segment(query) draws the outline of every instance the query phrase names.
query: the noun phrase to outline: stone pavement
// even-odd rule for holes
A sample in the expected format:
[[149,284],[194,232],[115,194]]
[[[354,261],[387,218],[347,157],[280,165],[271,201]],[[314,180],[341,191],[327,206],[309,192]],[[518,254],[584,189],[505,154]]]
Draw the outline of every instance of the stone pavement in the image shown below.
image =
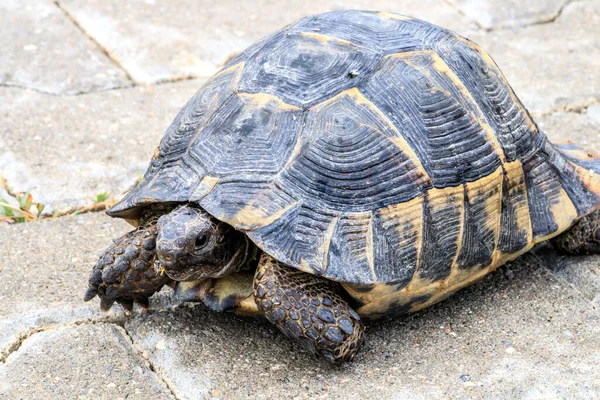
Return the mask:
[[[405,318],[370,325],[367,344],[355,361],[334,370],[298,350],[265,321],[209,313],[197,305],[174,305],[167,291],[153,299],[152,310],[126,316],[118,307],[106,314],[99,312],[97,300],[84,304],[81,299],[97,253],[115,237],[130,229],[124,221],[111,219],[99,212],[0,227],[0,398],[179,398],[383,398],[416,399],[497,398],[600,399],[600,257],[564,258],[544,246],[435,307]],[[0,46],[3,56],[0,65],[0,172],[13,192],[32,190],[33,199],[45,204],[47,214],[89,204],[98,193],[108,192],[117,197],[133,185],[145,170],[153,149],[178,109],[226,60],[262,36],[306,14],[341,8],[379,9],[411,15],[445,26],[473,39],[490,52],[542,129],[555,141],[569,138],[590,149],[600,150],[600,1],[536,0],[526,2],[493,0],[319,1],[208,1],[7,0],[0,2]]]

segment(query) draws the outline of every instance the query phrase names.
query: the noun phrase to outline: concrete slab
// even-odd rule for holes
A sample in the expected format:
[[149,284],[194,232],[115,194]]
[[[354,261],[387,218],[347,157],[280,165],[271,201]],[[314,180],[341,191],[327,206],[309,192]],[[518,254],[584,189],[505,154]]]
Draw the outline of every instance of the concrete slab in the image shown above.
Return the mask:
[[38,333],[25,340],[19,349],[9,357],[5,364],[0,364],[0,398],[15,399],[71,398],[89,399],[173,399],[171,392],[152,370],[147,361],[137,355],[126,333],[121,327],[111,324],[98,324],[80,326]]
[[82,27],[85,31],[105,48],[128,72],[136,82],[145,84],[191,76],[198,77],[210,77],[229,58],[262,37],[306,15],[339,9],[371,9],[402,13],[427,20],[449,28],[463,31],[475,27],[442,0],[409,0],[401,2],[386,0],[366,1],[362,0],[282,1],[275,2],[267,0],[249,2],[230,0],[216,2],[179,0],[166,2],[157,2],[153,0],[120,1],[116,0],[60,0],[60,4]]
[[82,300],[87,284],[87,280],[94,264],[98,253],[110,243],[111,239],[127,231],[130,227],[122,220],[111,219],[102,213],[96,213],[30,223],[17,224],[12,226],[0,225],[0,298],[0,361],[8,354],[21,339],[38,330],[69,324],[91,321],[117,321],[122,319],[122,313],[113,311],[107,314],[100,312],[97,301],[84,304]]
[[533,24],[547,23],[556,18],[560,13],[563,6],[569,2],[569,0],[530,0],[525,2],[516,0],[447,0],[454,6],[472,20],[476,21],[478,25],[486,29],[513,28]]
[[51,0],[3,0],[0,4],[0,24],[2,32],[0,36],[0,47],[2,51],[2,63],[0,63],[0,86],[5,85],[25,87],[45,92],[59,94],[74,94],[105,90],[132,85],[126,73],[109,59],[96,44],[82,33]]
[[600,44],[600,1],[577,1],[567,5],[558,19],[551,24],[536,25],[517,30],[498,31],[489,33],[473,33],[468,37],[477,43],[493,57],[524,104],[534,113],[540,113],[567,108],[580,108],[600,100],[600,59],[597,55]]
[[[374,323],[367,328],[367,345],[354,361],[334,369],[304,353],[266,322],[207,312],[198,307],[183,307],[171,312],[143,314],[127,321],[125,326],[137,347],[146,352],[158,372],[179,399],[204,398],[315,398],[348,399],[377,398],[425,399],[556,398],[595,398],[600,391],[600,312],[570,287],[551,276],[541,263],[553,260],[551,253],[547,260],[539,256],[531,256],[497,271],[478,284],[461,292],[443,303],[408,317]],[[595,264],[600,263],[600,257],[594,257]]]
[[568,112],[560,111],[535,117],[535,119],[540,129],[544,131],[552,141],[558,142],[567,140],[571,140],[579,146],[583,148],[600,152],[600,116],[596,116],[595,113],[600,110],[600,105],[594,105],[582,110],[578,112]]
[[45,213],[74,206],[89,205],[96,194],[106,191],[118,196],[131,187],[146,170],[154,149],[159,143],[166,128],[182,106],[202,86],[200,81],[187,81],[154,87],[140,87],[72,97],[58,97],[12,88],[0,88],[0,170],[14,192],[32,190],[33,199],[46,205]]

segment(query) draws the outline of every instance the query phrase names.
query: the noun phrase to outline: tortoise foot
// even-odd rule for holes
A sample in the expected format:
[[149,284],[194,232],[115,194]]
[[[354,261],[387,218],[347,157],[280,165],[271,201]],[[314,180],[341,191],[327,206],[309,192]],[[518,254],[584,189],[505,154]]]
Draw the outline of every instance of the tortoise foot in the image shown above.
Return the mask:
[[572,255],[579,255],[600,254],[600,209],[580,219],[571,229],[556,237],[550,240],[552,244],[558,251]]
[[358,315],[340,295],[341,291],[339,284],[289,267],[264,253],[255,274],[254,287],[255,301],[260,312],[287,336],[301,344],[304,348],[334,364],[352,359],[361,345],[364,327]]
[[155,270],[154,265],[156,257],[155,253],[157,229],[155,220],[114,240],[113,244],[103,251],[89,278],[89,286],[83,301],[89,301],[97,295],[100,299],[100,306],[103,311],[108,311],[116,301],[127,311],[131,311],[135,302],[147,309],[149,302],[149,297],[159,290],[166,284],[171,283],[171,279]]

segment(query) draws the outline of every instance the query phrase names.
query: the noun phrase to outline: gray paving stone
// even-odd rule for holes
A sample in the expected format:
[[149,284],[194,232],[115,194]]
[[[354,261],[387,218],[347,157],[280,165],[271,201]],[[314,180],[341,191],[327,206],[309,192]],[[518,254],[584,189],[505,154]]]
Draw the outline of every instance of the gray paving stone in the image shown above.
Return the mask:
[[[146,353],[158,372],[180,399],[221,397],[226,398],[400,398],[404,399],[523,398],[595,398],[600,391],[600,312],[569,286],[551,276],[542,264],[552,263],[556,255],[547,247],[538,251],[550,253],[546,256],[530,256],[497,271],[476,285],[461,292],[445,302],[409,317],[377,322],[367,328],[367,345],[353,362],[334,370],[302,352],[266,322],[207,312],[199,307],[183,307],[171,312],[152,312],[130,319],[125,325],[136,346]],[[600,256],[591,261],[598,266]]]
[[0,360],[4,358],[12,347],[25,335],[32,331],[77,322],[122,319],[122,314],[114,311],[107,314],[100,312],[96,300],[84,304],[82,300],[87,284],[87,280],[99,252],[110,243],[111,239],[127,231],[130,227],[122,220],[111,219],[102,213],[96,213],[44,221],[11,225],[0,225],[0,317]]
[[23,341],[21,347],[9,357],[5,364],[0,364],[0,397],[8,399],[47,399],[51,398],[106,399],[170,399],[174,397],[151,369],[148,363],[137,355],[125,331],[120,326],[109,324],[98,324],[81,326],[38,333]]
[[25,87],[51,93],[70,94],[103,90],[131,85],[124,71],[116,65],[87,37],[74,25],[51,0],[3,0],[0,4],[0,47],[2,51],[2,63],[0,63],[0,85],[8,85]]
[[15,192],[32,190],[34,199],[46,205],[45,212],[50,213],[54,210],[83,205],[89,205],[96,194],[106,191],[118,196],[132,186],[146,170],[154,149],[158,144],[166,128],[182,106],[202,86],[200,81],[186,81],[177,83],[145,88],[141,87],[70,97],[59,97],[13,88],[0,88],[0,171]]
[[577,112],[568,112],[560,111],[535,117],[535,119],[540,129],[544,131],[550,139],[556,142],[571,140],[579,146],[583,148],[595,151],[600,153],[600,119],[595,116],[596,109],[600,110],[599,106],[592,106]]
[[600,1],[577,1],[567,5],[558,19],[550,24],[536,25],[516,30],[499,31],[488,33],[473,33],[468,36],[487,51],[498,64],[517,94],[528,108],[536,114],[559,109],[583,106],[600,100],[600,60],[598,53],[600,46]]
[[227,0],[217,2],[176,0],[167,2],[159,2],[152,0],[121,1],[117,0],[60,0],[60,4],[75,18],[85,31],[104,47],[129,73],[137,83],[150,83],[190,76],[206,77],[211,75],[229,58],[260,38],[306,15],[338,9],[371,9],[402,13],[425,19],[452,29],[463,30],[475,27],[442,0],[410,0],[401,2],[386,0],[366,1],[362,0],[278,1],[261,0],[252,2]]
[[509,28],[517,27],[532,24],[537,24],[551,21],[559,15],[561,8],[570,0],[530,0],[526,1],[510,0],[447,0],[452,4],[460,11],[486,29]]

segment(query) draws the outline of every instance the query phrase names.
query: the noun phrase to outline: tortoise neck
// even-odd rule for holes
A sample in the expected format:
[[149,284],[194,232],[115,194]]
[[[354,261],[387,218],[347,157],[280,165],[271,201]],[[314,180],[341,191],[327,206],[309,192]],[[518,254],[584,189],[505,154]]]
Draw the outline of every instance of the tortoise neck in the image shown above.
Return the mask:
[[248,236],[238,231],[234,233],[240,237],[235,239],[238,244],[235,252],[228,263],[224,267],[221,271],[228,271],[228,274],[238,272],[244,270],[250,270],[254,271],[258,265],[258,261],[262,253],[262,252],[248,237]]

